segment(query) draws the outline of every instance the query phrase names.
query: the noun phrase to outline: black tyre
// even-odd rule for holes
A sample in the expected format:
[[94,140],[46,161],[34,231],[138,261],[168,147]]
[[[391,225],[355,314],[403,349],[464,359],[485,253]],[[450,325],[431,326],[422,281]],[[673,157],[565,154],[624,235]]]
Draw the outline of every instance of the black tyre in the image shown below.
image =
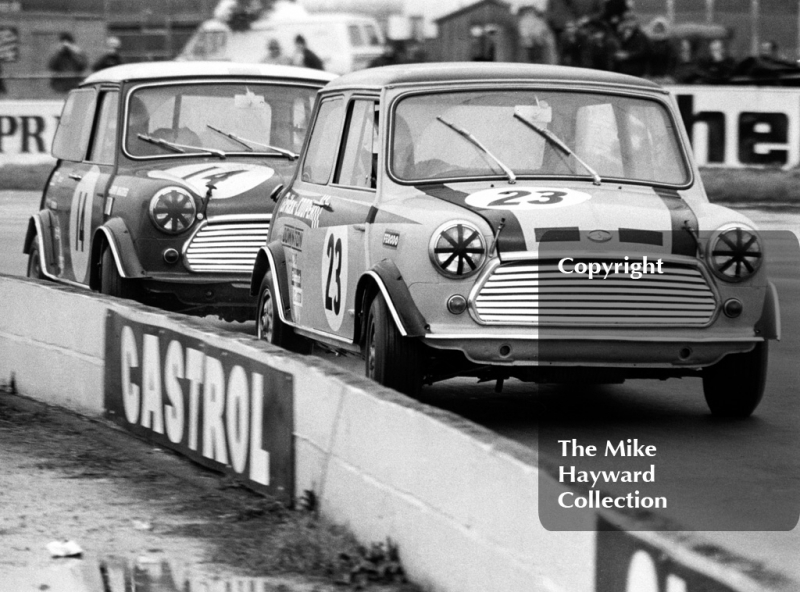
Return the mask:
[[703,370],[703,388],[706,401],[714,416],[744,418],[750,416],[759,404],[764,394],[768,364],[768,342],[761,342],[750,352],[739,354],[732,354],[725,357],[718,363]]
[[295,334],[293,328],[287,325],[281,321],[278,310],[278,302],[275,296],[275,288],[271,270],[264,277],[260,286],[256,321],[257,337],[274,345],[302,354],[307,354],[311,352],[312,344],[307,340]]
[[131,299],[135,299],[136,295],[135,285],[130,279],[124,278],[120,275],[110,247],[105,246],[101,257],[100,268],[100,293],[121,298]]
[[27,277],[38,279],[45,279],[46,276],[42,273],[40,254],[40,249],[38,240],[38,236],[34,236],[30,249],[27,270]]
[[421,391],[424,366],[423,346],[418,341],[401,335],[394,322],[382,295],[378,294],[372,301],[367,318],[365,345],[365,364],[366,376],[383,385],[413,397],[418,396]]

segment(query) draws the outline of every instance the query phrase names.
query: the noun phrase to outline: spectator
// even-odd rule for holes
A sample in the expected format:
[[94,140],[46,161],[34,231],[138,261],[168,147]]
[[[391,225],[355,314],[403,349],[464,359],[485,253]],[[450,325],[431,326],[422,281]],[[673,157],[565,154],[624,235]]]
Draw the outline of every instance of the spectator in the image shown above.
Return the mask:
[[579,27],[576,21],[572,20],[566,22],[562,33],[559,39],[560,64],[568,66],[582,66],[582,57],[583,47],[585,40],[583,32]]
[[580,66],[602,70],[613,70],[616,53],[620,46],[617,37],[604,20],[594,20],[586,23],[583,28],[586,35],[586,41],[583,45]]
[[676,63],[673,72],[674,81],[680,84],[691,84],[697,82],[699,75],[697,64],[695,63],[691,41],[685,38],[680,41]]
[[121,45],[119,38],[113,36],[106,38],[106,52],[93,64],[92,68],[93,72],[122,64],[122,59],[119,52]]
[[557,63],[556,39],[551,28],[545,19],[542,11],[535,7],[520,8],[518,23],[518,30],[521,48],[523,52],[522,59],[528,63],[553,64]]
[[2,74],[2,63],[0,63],[0,95],[8,93],[7,92],[7,91],[4,80]]
[[641,29],[635,17],[628,15],[619,24],[619,47],[614,56],[614,68],[617,72],[634,76],[644,76],[647,72],[650,55],[650,43],[647,37]]
[[277,39],[272,38],[268,41],[267,48],[267,55],[262,59],[262,63],[281,65],[292,65],[292,59],[282,54],[282,50],[280,44]]
[[698,77],[700,82],[711,84],[723,84],[729,80],[735,66],[735,60],[727,54],[724,43],[721,39],[714,39],[709,45],[709,55],[698,61]]
[[306,40],[302,35],[298,34],[295,38],[295,55],[293,61],[295,65],[321,70],[324,70],[323,62],[317,55],[307,47]]
[[676,66],[677,58],[673,43],[669,34],[669,26],[667,20],[661,17],[657,17],[650,25],[650,58],[648,71],[648,75],[654,78],[665,79],[672,77]]
[[50,58],[48,62],[48,68],[53,74],[50,83],[52,89],[60,93],[65,93],[76,87],[81,81],[87,65],[87,57],[75,42],[73,36],[68,32],[64,32],[59,35],[60,47]]

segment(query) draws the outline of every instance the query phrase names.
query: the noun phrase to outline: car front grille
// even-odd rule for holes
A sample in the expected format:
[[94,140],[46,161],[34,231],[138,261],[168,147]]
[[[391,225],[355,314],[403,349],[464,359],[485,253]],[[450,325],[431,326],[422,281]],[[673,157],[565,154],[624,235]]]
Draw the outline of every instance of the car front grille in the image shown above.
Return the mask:
[[265,244],[269,228],[269,220],[264,221],[251,221],[216,223],[207,224],[194,234],[184,249],[184,260],[189,270],[194,272],[219,273],[251,273],[259,248]]
[[703,273],[696,266],[663,261],[662,267],[663,274],[647,274],[638,279],[622,274],[610,274],[608,278],[562,273],[558,268],[558,260],[535,260],[502,264],[496,267],[473,293],[471,305],[478,321],[487,324],[520,325],[635,326],[702,326],[711,322],[716,310],[716,299]]

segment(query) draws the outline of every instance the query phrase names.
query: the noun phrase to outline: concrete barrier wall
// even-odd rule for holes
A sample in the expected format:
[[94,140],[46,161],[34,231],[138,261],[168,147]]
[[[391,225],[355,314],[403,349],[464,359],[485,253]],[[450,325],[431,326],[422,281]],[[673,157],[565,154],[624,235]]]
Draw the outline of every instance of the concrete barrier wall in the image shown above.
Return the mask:
[[[165,314],[150,308],[65,287],[0,275],[0,296],[5,314],[0,315],[0,381],[13,377],[20,394],[98,417],[104,413],[105,323],[109,310],[180,334],[293,375],[294,388],[294,422],[295,496],[313,490],[325,517],[348,526],[363,542],[393,541],[398,545],[402,561],[411,578],[429,590],[461,592],[518,591],[576,592],[638,590],[662,592],[660,588],[641,588],[624,582],[634,555],[644,554],[664,569],[679,565],[683,592],[709,591],[792,590],[791,584],[769,574],[760,581],[747,575],[748,562],[716,552],[711,556],[693,551],[691,536],[617,532],[603,535],[624,537],[624,545],[606,544],[598,549],[598,515],[591,510],[577,515],[575,532],[549,532],[540,525],[538,514],[539,486],[563,490],[563,486],[547,475],[541,482],[537,452],[520,446],[452,414],[433,409],[317,359],[290,354],[244,335],[209,330],[191,318]],[[616,564],[616,578],[623,586],[598,584],[599,574]],[[610,513],[601,518],[613,525],[615,517]],[[594,565],[601,550],[604,565]],[[687,574],[697,574],[696,584]]]

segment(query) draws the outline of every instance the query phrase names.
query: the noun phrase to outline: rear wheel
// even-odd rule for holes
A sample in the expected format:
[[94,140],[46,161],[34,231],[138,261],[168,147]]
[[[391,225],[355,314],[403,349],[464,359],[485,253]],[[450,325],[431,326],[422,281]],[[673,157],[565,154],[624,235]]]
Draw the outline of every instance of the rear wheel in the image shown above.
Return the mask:
[[27,271],[27,277],[38,279],[45,279],[45,275],[43,274],[41,266],[40,249],[38,240],[38,236],[34,235],[30,250]]
[[103,250],[100,266],[100,293],[121,298],[134,299],[136,294],[134,283],[129,279],[122,277],[119,272],[112,252],[110,247],[106,245]]
[[304,354],[310,353],[312,345],[309,341],[295,334],[292,327],[285,324],[280,318],[272,272],[268,271],[264,277],[260,285],[256,325],[258,338],[279,347]]
[[366,327],[365,352],[365,364],[366,376],[385,386],[392,388],[410,396],[418,396],[421,390],[424,367],[423,347],[418,341],[401,335],[381,294],[378,294],[373,300],[370,307]]
[[706,401],[713,415],[742,418],[750,416],[759,404],[764,394],[768,364],[768,342],[758,343],[752,351],[745,353],[728,355],[716,364],[703,370],[703,388]]

